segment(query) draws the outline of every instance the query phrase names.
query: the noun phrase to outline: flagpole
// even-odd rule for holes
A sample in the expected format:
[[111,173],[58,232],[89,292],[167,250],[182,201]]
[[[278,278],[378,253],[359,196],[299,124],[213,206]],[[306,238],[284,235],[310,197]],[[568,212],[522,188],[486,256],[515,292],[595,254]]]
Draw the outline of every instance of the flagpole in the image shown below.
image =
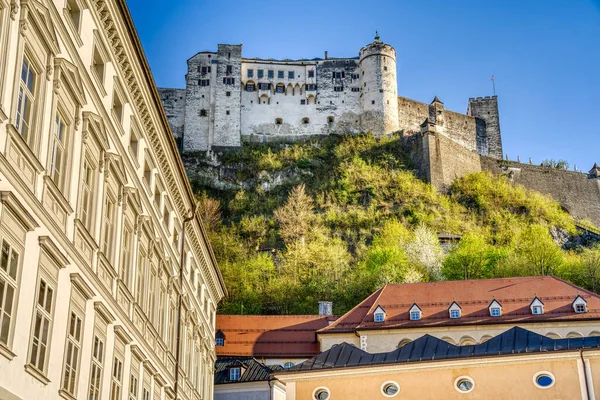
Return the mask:
[[495,88],[495,78],[493,74],[492,77],[493,78],[491,78],[493,86],[493,93],[494,97],[496,95]]

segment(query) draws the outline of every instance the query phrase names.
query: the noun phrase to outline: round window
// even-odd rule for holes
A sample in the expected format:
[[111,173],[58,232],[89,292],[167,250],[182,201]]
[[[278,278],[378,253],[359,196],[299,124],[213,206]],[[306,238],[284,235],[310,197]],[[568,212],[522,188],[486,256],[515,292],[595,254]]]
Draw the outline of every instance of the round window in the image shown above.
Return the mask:
[[325,400],[329,399],[329,391],[325,388],[317,388],[319,389],[315,390],[314,395],[313,395],[315,400]]
[[554,377],[551,373],[547,372],[541,372],[534,375],[534,384],[538,387],[544,389],[548,388],[554,385],[555,381]]
[[472,379],[468,377],[458,377],[455,382],[455,386],[458,391],[463,393],[467,393],[473,390],[474,388],[474,383]]
[[383,394],[387,397],[393,397],[397,395],[399,391],[399,387],[397,383],[395,382],[387,382],[382,385],[382,390]]

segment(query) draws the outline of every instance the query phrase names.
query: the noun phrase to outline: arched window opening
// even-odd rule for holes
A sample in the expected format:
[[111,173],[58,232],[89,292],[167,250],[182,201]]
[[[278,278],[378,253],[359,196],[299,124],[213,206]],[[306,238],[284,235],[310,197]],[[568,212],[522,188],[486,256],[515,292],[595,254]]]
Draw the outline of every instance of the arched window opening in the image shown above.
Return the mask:
[[309,118],[308,117],[304,117],[302,120],[302,123],[305,124],[309,124],[310,122]]
[[275,124],[278,125],[282,125],[283,121],[283,119],[281,118],[276,118],[275,120]]

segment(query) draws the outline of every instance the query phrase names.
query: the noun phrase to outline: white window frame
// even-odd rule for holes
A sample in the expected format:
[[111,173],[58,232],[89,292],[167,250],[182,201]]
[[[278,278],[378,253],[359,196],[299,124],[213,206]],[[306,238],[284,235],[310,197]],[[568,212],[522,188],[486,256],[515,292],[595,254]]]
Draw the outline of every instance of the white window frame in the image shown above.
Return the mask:
[[[57,107],[50,135],[50,144],[48,158],[48,174],[61,193],[67,197],[68,183],[68,171],[70,148],[70,139],[71,135],[70,131],[71,125],[70,121],[66,118],[60,107]],[[62,140],[59,132],[62,125]],[[57,162],[57,157],[61,158]]]
[[[108,260],[112,262],[114,254],[117,212],[118,204],[115,196],[109,191],[106,195],[103,213],[103,224],[102,245],[101,250]],[[109,204],[111,204],[111,210],[109,210]]]
[[[80,183],[79,215],[78,216],[83,225],[88,231],[88,233],[93,234],[95,218],[95,199],[94,190],[97,180],[97,166],[90,158],[87,150],[84,150]],[[91,171],[88,177],[87,171]],[[88,182],[88,178],[90,178],[90,182]]]
[[[23,51],[19,72],[17,91],[15,119],[15,127],[25,142],[34,153],[38,138],[35,137],[36,99],[36,95],[39,94],[39,88],[41,77],[37,71],[31,58]],[[29,103],[28,115],[23,119],[23,115],[26,111],[26,104],[20,100],[25,97]],[[27,65],[27,78],[23,81],[24,66]],[[29,72],[33,74],[33,85],[30,86]],[[26,124],[24,126],[22,120],[26,120]],[[26,127],[26,135],[24,130]]]
[[453,319],[459,319],[460,317],[460,310],[450,310],[450,318]]
[[241,368],[239,367],[231,367],[229,371],[229,380],[232,381],[239,381],[241,378]]
[[421,312],[419,311],[411,311],[410,314],[410,320],[420,320],[421,318]]
[[123,376],[123,360],[115,355],[113,358],[113,365],[112,370],[111,381],[110,400],[121,400],[122,388],[123,384],[122,380]]
[[90,377],[87,400],[100,400],[102,393],[103,367],[105,352],[105,341],[104,337],[95,333],[92,345],[92,358],[90,372]]
[[500,307],[493,307],[491,308],[490,309],[490,316],[493,317],[500,317],[502,313]]
[[[35,309],[32,324],[32,328],[29,346],[29,354],[28,361],[30,366],[45,375],[47,374],[47,368],[49,360],[49,354],[54,315],[56,288],[56,284],[40,271],[40,275],[37,280],[35,295]],[[42,324],[46,321],[46,337],[36,337],[43,331]],[[44,298],[40,305],[40,294],[44,290]],[[51,291],[50,296],[50,306],[48,310],[48,291]],[[42,283],[46,286],[42,289]]]
[[[3,290],[0,294],[0,344],[7,348],[11,347],[18,300],[19,287],[22,264],[21,249],[15,249],[15,245],[4,237],[0,242],[0,282],[3,281],[5,285]],[[13,254],[16,252],[18,258],[15,265],[8,262],[4,264],[5,257],[4,248],[5,242],[9,247],[8,258],[12,261],[14,258]],[[8,292],[5,287],[12,287],[12,297],[10,307],[6,308]],[[4,323],[7,317],[9,320],[8,324]],[[11,272],[14,266],[14,274]],[[2,267],[6,265],[6,270]],[[8,328],[5,333],[6,325]]]
[[72,396],[76,396],[78,385],[80,360],[83,340],[85,319],[83,313],[72,306],[69,313],[69,318],[68,322],[63,367],[63,374],[61,388]]

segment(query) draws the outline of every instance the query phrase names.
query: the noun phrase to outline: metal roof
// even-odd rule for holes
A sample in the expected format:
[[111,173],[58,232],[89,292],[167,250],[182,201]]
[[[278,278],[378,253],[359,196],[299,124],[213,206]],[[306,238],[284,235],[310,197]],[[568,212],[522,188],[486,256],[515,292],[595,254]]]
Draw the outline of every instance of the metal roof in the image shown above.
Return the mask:
[[494,337],[483,343],[475,345],[459,346],[454,345],[430,335],[425,335],[391,352],[370,354],[348,343],[336,344],[330,349],[308,360],[283,372],[297,372],[326,369],[345,368],[391,364],[422,362],[440,360],[487,357],[514,354],[519,354],[596,348],[600,348],[600,337],[552,339],[519,327],[514,327]]
[[[216,359],[215,366],[214,384],[220,384],[237,383],[263,381],[269,380],[271,373],[283,369],[281,366],[267,366],[261,363],[252,357],[224,357]],[[241,368],[239,380],[230,380],[229,369],[233,367],[237,367]]]

